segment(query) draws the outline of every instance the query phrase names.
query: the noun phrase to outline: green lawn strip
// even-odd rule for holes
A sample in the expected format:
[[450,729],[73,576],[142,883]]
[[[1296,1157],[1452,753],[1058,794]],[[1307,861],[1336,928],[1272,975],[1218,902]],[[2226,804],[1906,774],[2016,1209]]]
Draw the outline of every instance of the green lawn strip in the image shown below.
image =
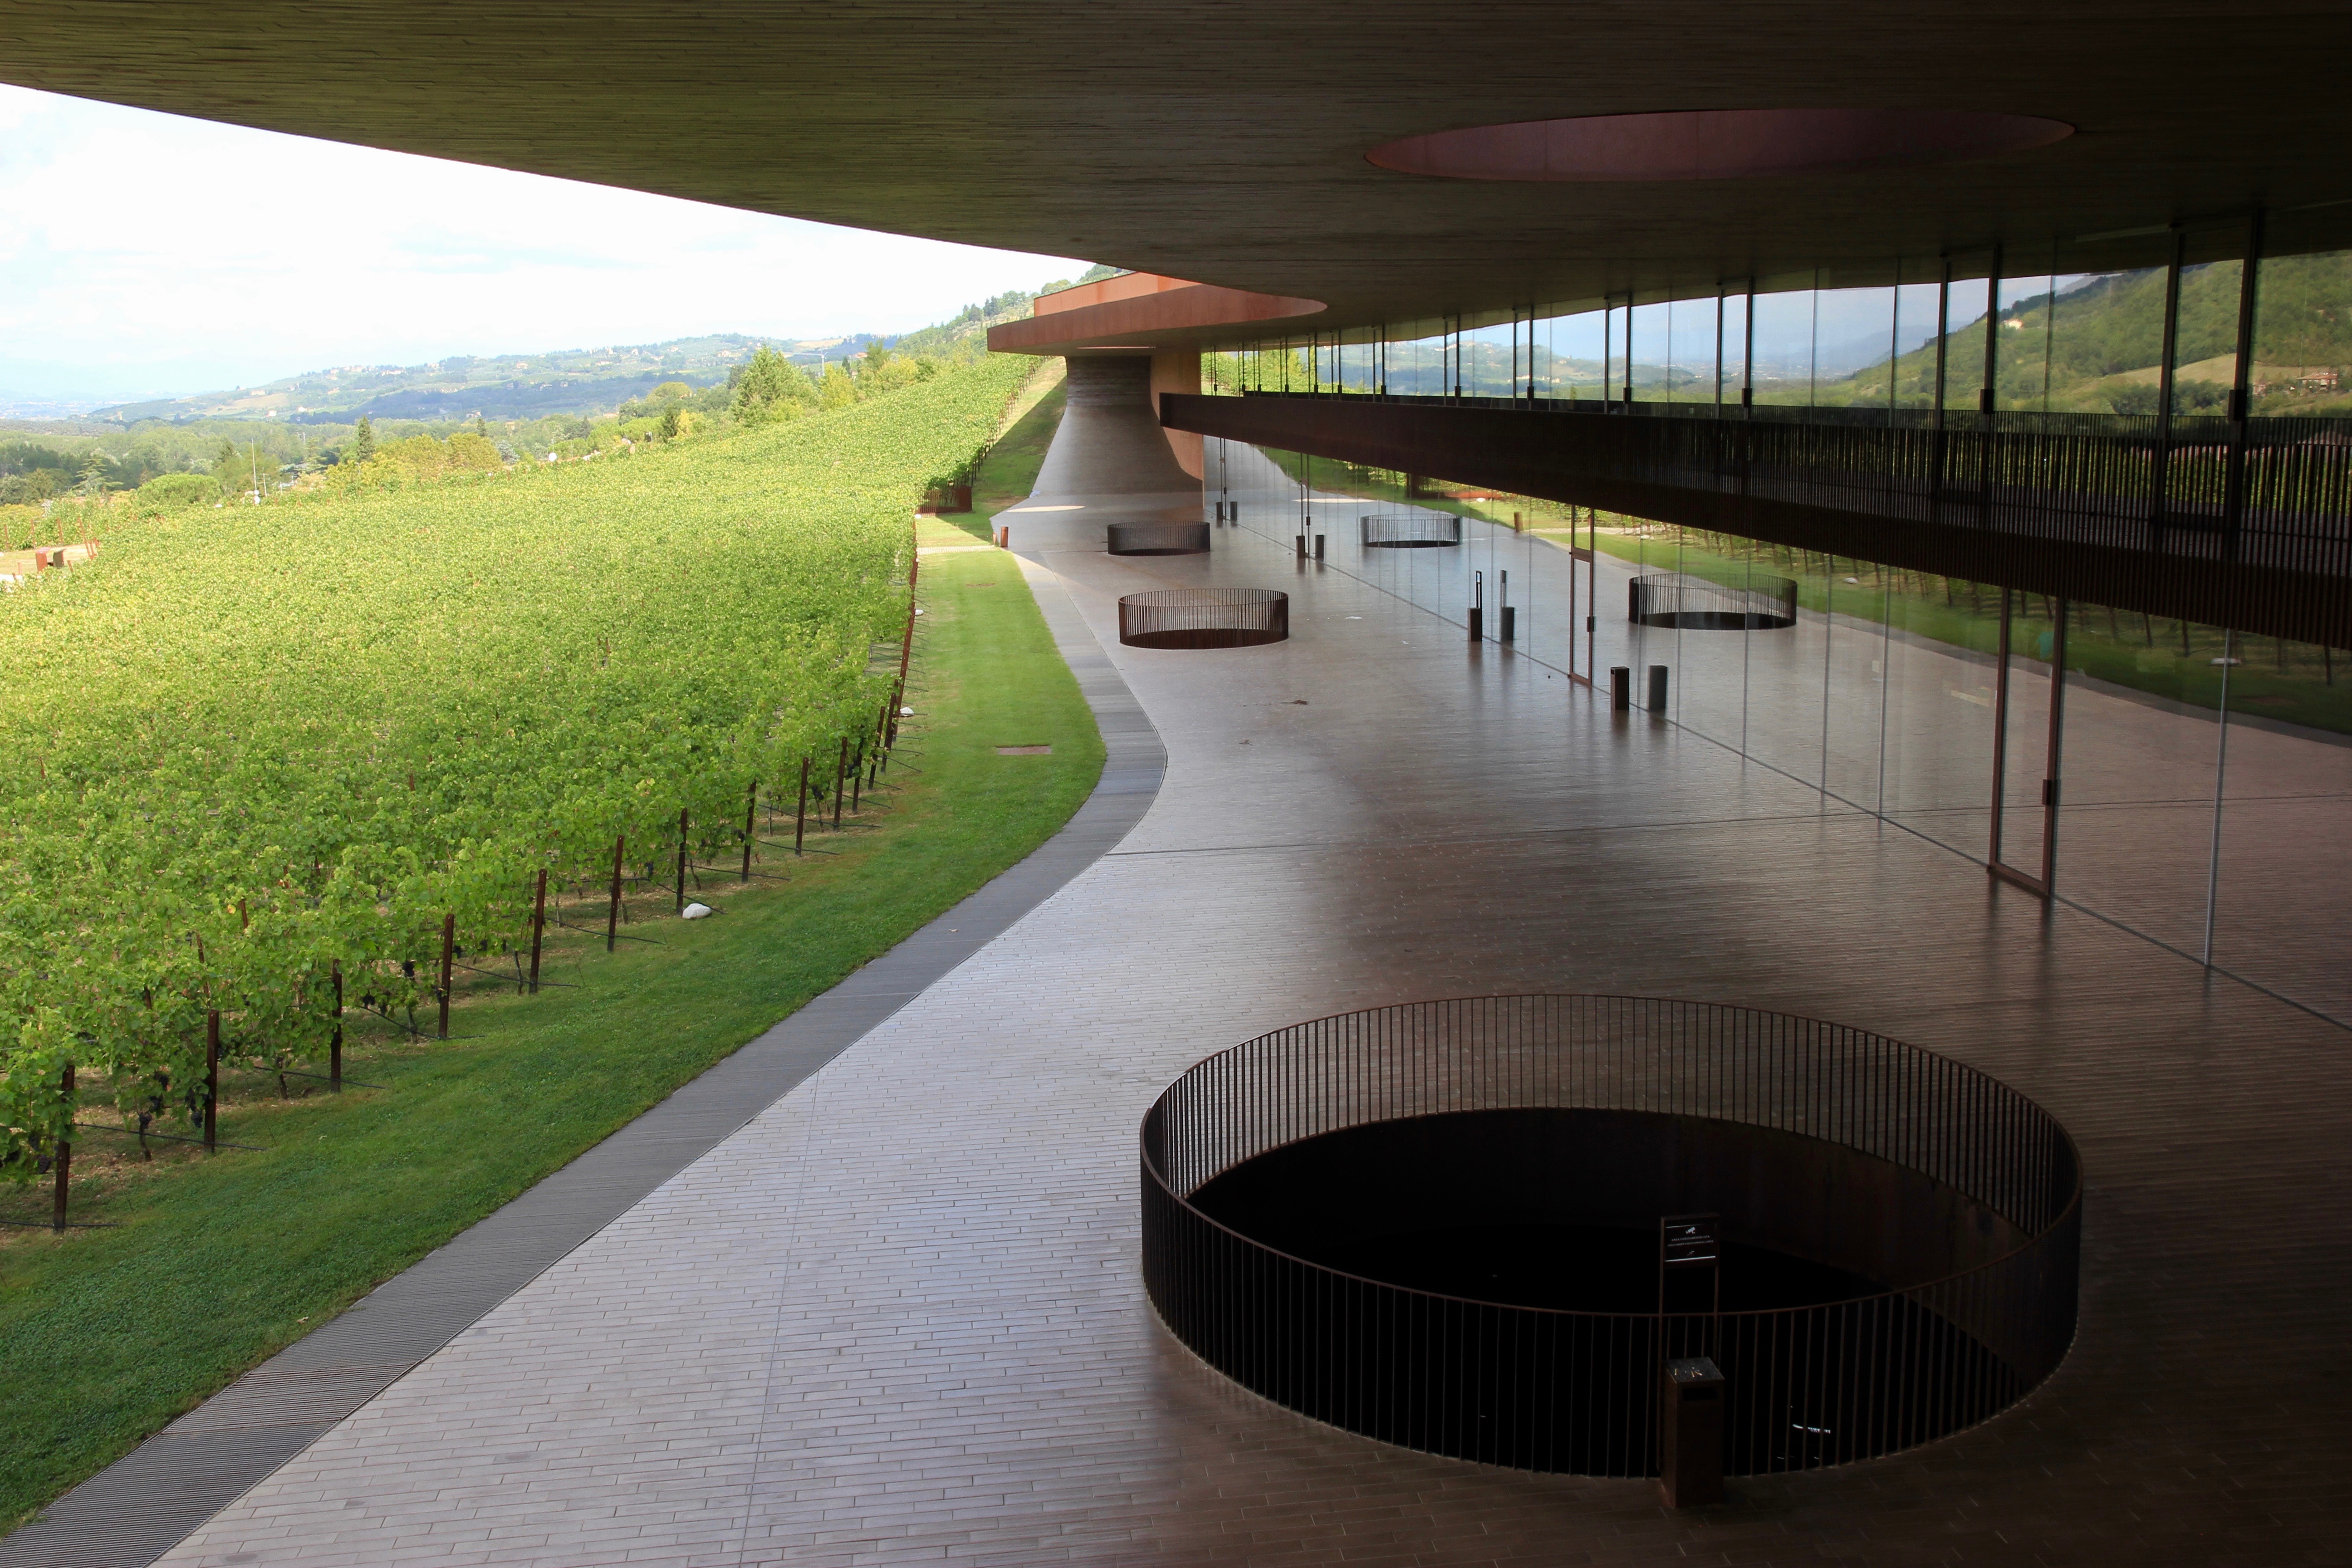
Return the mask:
[[[926,560],[910,718],[874,832],[826,837],[833,857],[765,850],[761,868],[793,877],[724,897],[719,918],[636,925],[665,945],[629,944],[608,959],[598,942],[551,972],[579,987],[467,1001],[452,1022],[457,1043],[357,1052],[348,1074],[385,1089],[244,1106],[223,1116],[223,1138],[268,1148],[185,1163],[168,1173],[76,1193],[75,1219],[111,1225],[57,1237],[18,1230],[0,1254],[0,1520],[10,1524],[130,1448],[142,1437],[567,1162],[1019,859],[1062,825],[1092,789],[1104,752],[1091,716],[1011,557],[979,551]],[[0,1194],[13,1217],[37,1215],[44,1194]],[[1010,744],[1051,745],[1051,755],[1000,756]]]

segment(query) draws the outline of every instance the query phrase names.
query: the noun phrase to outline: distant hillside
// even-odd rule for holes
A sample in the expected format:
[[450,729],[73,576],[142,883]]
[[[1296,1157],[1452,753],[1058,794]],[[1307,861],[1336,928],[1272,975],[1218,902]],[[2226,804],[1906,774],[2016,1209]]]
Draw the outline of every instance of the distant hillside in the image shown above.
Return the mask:
[[[763,339],[724,333],[657,343],[482,357],[460,356],[414,366],[352,365],[310,372],[257,386],[101,408],[90,416],[121,424],[226,417],[273,418],[303,424],[349,424],[360,416],[431,420],[534,418],[611,409],[670,380],[702,387],[724,381],[732,366],[748,361]],[[861,351],[872,334],[773,344],[805,364]]]
[[[720,384],[764,342],[797,364],[811,367],[860,354],[877,340],[908,355],[946,357],[959,342],[982,335],[987,326],[1027,314],[1035,293],[1015,289],[971,306],[948,321],[896,338],[865,332],[810,340],[782,340],[720,333],[656,343],[479,357],[459,356],[412,366],[351,365],[306,373],[269,383],[184,397],[110,405],[93,410],[85,420],[117,426],[225,418],[278,420],[299,425],[350,425],[364,415],[376,421],[523,420],[608,412],[672,381],[700,388]],[[1080,280],[1112,275],[1114,269],[1097,265]]]

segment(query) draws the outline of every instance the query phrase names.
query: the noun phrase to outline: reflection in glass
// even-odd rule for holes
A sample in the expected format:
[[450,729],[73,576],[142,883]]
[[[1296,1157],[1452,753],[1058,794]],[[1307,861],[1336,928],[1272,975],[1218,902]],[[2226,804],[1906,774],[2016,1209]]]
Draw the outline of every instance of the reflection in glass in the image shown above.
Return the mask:
[[1727,409],[1741,405],[1740,391],[1746,384],[1748,298],[1744,289],[1726,292],[1721,301],[1722,314],[1720,327],[1721,362],[1719,367],[1720,401]]
[[2046,412],[2050,381],[2051,305],[2055,277],[2048,274],[2001,279],[1998,295],[1998,328],[1994,339],[1995,364],[1995,407],[2001,412]]
[[1894,340],[1898,353],[1893,386],[1893,405],[1898,410],[1931,410],[1937,405],[1937,347],[1942,294],[1941,282],[1906,282],[1895,289]]
[[1895,289],[1889,287],[1823,289],[1816,294],[1812,402],[1815,406],[1887,409],[1895,331]]
[[1980,393],[1986,385],[1984,321],[1990,285],[1985,278],[1954,278],[1946,293],[1944,408],[1973,414],[1980,407]]
[[2058,635],[2058,600],[2012,589],[2006,593],[2006,655],[1999,671],[2000,775],[1997,790],[1999,812],[1994,826],[1996,858],[2001,863],[2036,880],[2044,878],[2048,824],[2046,808],[2051,774],[2052,710],[2055,694],[2052,677]]
[[2153,267],[2059,279],[2059,291],[2047,310],[2048,366],[2045,407],[2052,412],[2147,416],[2157,413],[2164,336],[2163,319],[2168,268]]
[[1640,401],[1664,400],[1670,396],[1671,365],[1670,305],[1664,300],[1636,304],[1626,315],[1630,321],[1625,370],[1622,373],[1633,389],[1633,397]]
[[2220,687],[2224,671],[2210,661],[2224,652],[2221,631],[2105,606],[2073,605],[2065,641],[2065,740],[2060,806],[2060,875],[2063,895],[2192,956],[2201,954],[2211,834]]
[[2264,256],[2258,268],[2249,411],[2252,416],[2352,416],[2352,251],[2332,250],[2315,254]]
[[1882,763],[1888,716],[1885,692],[1886,617],[1891,580],[1884,570],[1871,563],[1830,557],[1825,580],[1825,637],[1823,767],[1824,787],[1831,795],[1862,811],[1879,812],[1883,802]]
[[1713,405],[1716,395],[1717,300],[1711,297],[1675,300],[1668,305],[1668,345],[1664,395],[1676,404]]
[[1886,815],[1902,825],[1981,863],[1989,852],[1989,789],[1991,777],[2000,594],[1983,584],[1927,574],[1893,570],[1892,631],[1886,642],[1887,711],[1884,784]]

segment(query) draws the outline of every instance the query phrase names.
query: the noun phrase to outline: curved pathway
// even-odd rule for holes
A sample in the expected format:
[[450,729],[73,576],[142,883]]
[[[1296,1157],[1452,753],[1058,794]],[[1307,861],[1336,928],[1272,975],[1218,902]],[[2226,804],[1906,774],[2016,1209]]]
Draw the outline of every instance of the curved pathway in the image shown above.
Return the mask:
[[[1139,1563],[2318,1563],[2341,1552],[2352,1441],[2340,1321],[2352,1265],[2324,1217],[2352,1199],[2337,1125],[2352,1079],[2343,1032],[2093,921],[1989,883],[1981,869],[1672,726],[1629,714],[1382,590],[1230,529],[1211,556],[1117,560],[1102,553],[1102,522],[1182,499],[1073,488],[1005,517],[1046,604],[1061,586],[1168,746],[1167,780],[1129,835],[972,955],[257,1485],[168,1555],[173,1564]],[[1962,1057],[2043,1101],[2075,1131],[2089,1169],[2084,1323],[2071,1359],[2029,1402],[1978,1429],[1889,1460],[1738,1483],[1722,1508],[1668,1513],[1647,1484],[1515,1473],[1389,1448],[1297,1418],[1211,1373],[1158,1327],[1137,1279],[1135,1127],[1160,1086],[1197,1058],[1286,1022],[1395,1000],[1543,988],[1682,994],[1829,1016]],[[1114,639],[1118,593],[1202,583],[1285,587],[1294,595],[1289,643],[1209,654],[1124,649]]]

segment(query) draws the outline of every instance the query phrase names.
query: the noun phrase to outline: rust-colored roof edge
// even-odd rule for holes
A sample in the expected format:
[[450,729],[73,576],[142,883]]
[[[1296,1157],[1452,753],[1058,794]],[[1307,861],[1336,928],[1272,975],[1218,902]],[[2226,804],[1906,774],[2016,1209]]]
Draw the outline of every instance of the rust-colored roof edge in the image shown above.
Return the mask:
[[1327,308],[1319,301],[1200,284],[1185,285],[1055,311],[989,328],[988,342],[991,351],[1038,354],[1062,354],[1091,349],[1152,349],[1190,346],[1240,325],[1316,315]]

